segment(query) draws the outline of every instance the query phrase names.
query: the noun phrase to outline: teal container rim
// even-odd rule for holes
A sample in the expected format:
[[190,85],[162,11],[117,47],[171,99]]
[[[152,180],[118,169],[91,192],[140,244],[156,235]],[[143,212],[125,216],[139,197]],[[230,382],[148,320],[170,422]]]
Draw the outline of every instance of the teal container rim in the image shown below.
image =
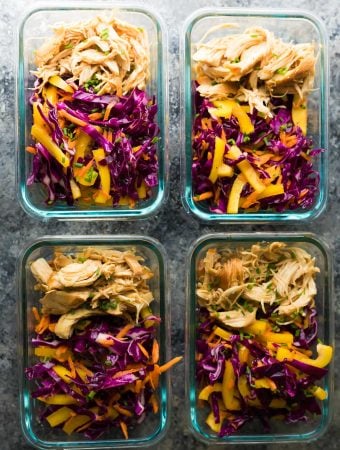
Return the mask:
[[159,423],[156,430],[153,434],[143,438],[129,439],[110,439],[68,441],[46,441],[35,435],[32,429],[32,421],[29,416],[28,412],[32,400],[29,395],[28,382],[24,375],[24,370],[27,365],[28,351],[29,345],[27,341],[27,315],[24,308],[25,302],[26,274],[25,267],[28,259],[34,250],[45,247],[62,246],[82,247],[87,246],[103,246],[107,247],[138,246],[151,250],[156,257],[159,269],[159,288],[160,292],[159,307],[162,320],[160,328],[161,355],[165,360],[169,360],[171,355],[171,337],[170,332],[171,314],[168,287],[168,264],[165,250],[162,244],[156,239],[140,235],[121,235],[89,236],[83,235],[77,236],[47,235],[29,242],[18,256],[16,268],[17,302],[17,351],[19,363],[18,365],[19,397],[20,424],[23,435],[28,443],[39,449],[79,449],[77,450],[116,448],[131,448],[148,447],[156,444],[164,438],[169,426],[171,403],[171,391],[170,374],[167,372],[162,375],[159,391],[160,404]]
[[[320,216],[326,208],[328,196],[328,156],[329,152],[328,137],[328,114],[329,80],[328,37],[325,26],[318,16],[311,12],[303,9],[243,8],[222,7],[218,8],[207,7],[196,10],[184,22],[181,33],[180,52],[182,70],[181,75],[181,126],[182,132],[181,136],[182,148],[181,156],[182,196],[182,201],[184,208],[188,213],[192,213],[198,220],[220,223],[268,223],[288,221],[293,222],[301,220],[313,220]],[[327,150],[320,155],[320,168],[319,173],[320,177],[319,194],[312,208],[307,210],[291,210],[280,213],[266,212],[231,214],[219,214],[199,209],[193,199],[191,176],[191,164],[192,152],[191,135],[192,119],[191,76],[191,52],[190,48],[191,42],[191,31],[196,23],[207,16],[212,17],[228,16],[245,18],[250,17],[307,20],[316,27],[320,37],[320,49],[319,53],[320,65],[320,125],[319,129],[320,135],[320,147]]]
[[[34,6],[26,9],[19,19],[16,37],[16,61],[15,71],[16,77],[15,90],[16,134],[15,138],[16,156],[16,188],[18,201],[25,212],[32,217],[47,220],[53,219],[62,220],[141,220],[157,214],[169,195],[168,191],[169,165],[168,147],[169,143],[168,120],[168,38],[167,30],[164,21],[154,8],[142,4],[131,2],[101,2],[95,3],[88,1],[77,2],[73,0],[59,5],[55,3],[37,2]],[[157,121],[160,131],[160,140],[157,153],[159,166],[158,173],[158,183],[156,195],[146,202],[150,204],[135,209],[123,208],[77,210],[76,207],[69,207],[44,209],[34,204],[29,198],[26,182],[25,145],[26,104],[24,82],[23,82],[25,74],[24,69],[23,36],[25,24],[30,17],[36,13],[43,12],[75,10],[100,11],[114,8],[126,12],[133,12],[143,14],[148,17],[155,25],[158,39],[157,58],[158,65],[157,78],[157,93],[156,97],[158,106]]]
[[196,299],[195,292],[196,268],[195,264],[200,251],[211,244],[226,243],[239,243],[243,245],[264,241],[268,242],[281,241],[289,243],[304,242],[312,245],[320,251],[325,263],[326,272],[324,277],[325,281],[325,296],[327,296],[327,315],[326,342],[335,349],[334,306],[333,255],[327,243],[312,233],[296,232],[249,232],[245,233],[211,233],[201,236],[190,245],[186,261],[187,268],[186,289],[186,322],[185,351],[186,355],[185,378],[187,410],[187,419],[191,433],[199,440],[209,445],[248,444],[293,443],[314,441],[326,432],[332,420],[334,400],[334,355],[327,374],[328,384],[328,398],[322,408],[322,416],[318,425],[314,430],[303,434],[276,434],[240,435],[236,434],[225,438],[213,437],[202,431],[199,426],[197,421],[196,406],[195,369],[196,364],[195,359],[195,317]]

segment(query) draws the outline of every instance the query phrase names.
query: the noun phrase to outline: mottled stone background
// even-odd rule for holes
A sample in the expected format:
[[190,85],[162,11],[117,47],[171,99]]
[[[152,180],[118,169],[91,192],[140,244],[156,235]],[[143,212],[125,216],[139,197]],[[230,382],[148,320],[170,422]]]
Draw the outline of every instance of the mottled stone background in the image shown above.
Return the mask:
[[[330,196],[327,210],[321,218],[312,223],[291,225],[263,225],[255,227],[242,226],[242,231],[257,230],[299,230],[312,231],[326,240],[334,252],[336,295],[338,297],[340,284],[339,271],[340,254],[339,223],[339,183],[340,159],[338,154],[340,133],[338,122],[340,118],[340,80],[339,69],[340,19],[339,4],[337,0],[287,0],[280,2],[265,0],[230,0],[226,1],[218,0],[151,0],[145,3],[154,6],[167,24],[169,32],[170,70],[170,118],[171,192],[168,200],[158,217],[142,223],[91,222],[87,223],[42,223],[27,216],[21,209],[16,198],[15,175],[15,152],[14,139],[16,131],[14,107],[15,59],[15,42],[19,17],[24,9],[36,2],[28,0],[0,0],[0,184],[0,204],[2,209],[0,255],[0,308],[0,450],[26,450],[30,448],[22,437],[19,423],[16,342],[16,318],[15,277],[16,259],[21,249],[31,240],[45,234],[99,234],[134,233],[150,235],[160,240],[165,246],[169,258],[173,323],[172,328],[173,354],[181,354],[184,350],[184,328],[183,324],[185,255],[189,244],[203,234],[215,231],[239,231],[241,226],[206,226],[187,216],[182,207],[180,197],[179,170],[179,66],[178,59],[179,35],[183,21],[195,9],[208,6],[217,6],[302,8],[311,10],[319,15],[326,25],[330,41],[330,59],[331,65],[329,118],[330,122],[330,139],[329,146],[330,162],[329,185]],[[167,436],[158,446],[162,449],[202,449],[206,447],[195,441],[187,429],[184,412],[184,364],[174,369],[172,377],[173,391],[172,421]],[[339,375],[340,359],[337,354],[335,361],[335,407],[333,423],[327,433],[319,440],[310,444],[275,445],[259,446],[270,450],[281,450],[296,447],[302,449],[340,448],[340,382]],[[340,307],[335,297],[335,324],[340,318]],[[340,330],[336,332],[336,345],[339,350]],[[58,1],[59,5],[66,2]]]

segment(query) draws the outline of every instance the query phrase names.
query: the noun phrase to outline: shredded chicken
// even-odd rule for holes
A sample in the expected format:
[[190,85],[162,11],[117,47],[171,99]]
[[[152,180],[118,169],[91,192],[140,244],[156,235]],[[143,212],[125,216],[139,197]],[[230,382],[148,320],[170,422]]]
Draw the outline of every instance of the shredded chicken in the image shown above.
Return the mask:
[[303,99],[313,87],[316,57],[314,44],[310,43],[295,44],[284,42],[262,27],[250,27],[242,33],[232,34],[228,33],[205,42],[207,36],[213,33],[220,33],[222,29],[236,28],[237,25],[224,23],[210,29],[196,45],[193,58],[197,81],[199,85],[197,89],[200,94],[212,101],[224,99],[228,97],[249,103],[251,111],[255,108],[267,116],[271,117],[269,103],[271,95],[296,94]]
[[39,87],[40,91],[51,77],[57,75],[61,77],[68,83],[76,83],[80,86],[85,86],[89,83],[94,86],[98,95],[108,94],[125,95],[135,88],[144,90],[149,77],[149,66],[150,60],[148,38],[145,30],[132,25],[116,18],[114,12],[98,16],[86,22],[79,22],[71,24],[60,24],[53,29],[55,35],[46,41],[35,53],[35,60],[37,68],[33,73],[41,80]]
[[[72,255],[57,253],[49,263],[45,258],[40,258],[32,263],[30,267],[33,275],[38,282],[36,289],[45,293],[41,300],[43,314],[61,314],[55,333],[60,337],[66,336],[71,332],[78,316],[82,318],[83,312],[87,311],[86,316],[91,315],[90,312],[115,315],[131,315],[137,321],[142,310],[147,307],[155,299],[147,281],[154,275],[151,269],[143,264],[143,258],[135,253],[134,249],[124,251],[98,248],[87,248],[83,252]],[[67,332],[62,330],[67,326]]]
[[291,247],[281,242],[274,242],[268,245],[255,244],[249,249],[239,249],[235,250],[210,248],[203,259],[198,262],[198,279],[196,292],[198,304],[202,307],[207,308],[211,315],[226,325],[232,327],[244,327],[255,321],[256,311],[260,306],[265,314],[268,307],[274,305],[274,313],[284,317],[284,321],[288,322],[293,314],[308,305],[313,306],[316,293],[315,275],[320,271],[315,265],[315,259],[303,249],[298,247]]

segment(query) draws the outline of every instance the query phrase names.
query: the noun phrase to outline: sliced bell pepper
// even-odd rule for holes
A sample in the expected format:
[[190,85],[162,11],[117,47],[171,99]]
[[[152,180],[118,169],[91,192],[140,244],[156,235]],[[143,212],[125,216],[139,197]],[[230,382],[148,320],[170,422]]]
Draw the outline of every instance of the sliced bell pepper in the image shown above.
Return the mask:
[[82,426],[91,421],[90,417],[87,415],[75,415],[77,416],[70,417],[65,423],[63,427],[63,431],[69,435],[70,435],[78,428]]
[[216,327],[214,330],[214,334],[226,340],[229,340],[232,335],[233,334],[219,327]]
[[217,433],[219,433],[221,429],[222,425],[222,420],[220,420],[220,422],[216,424],[215,419],[213,412],[210,412],[206,420],[206,424],[211,428],[211,430]]
[[136,188],[139,199],[145,199],[147,195],[147,188],[146,184],[143,180],[140,186]]
[[65,92],[72,94],[74,93],[74,89],[68,84],[59,76],[57,75],[53,75],[55,76],[50,77],[48,81],[51,85],[55,86]]
[[306,99],[302,99],[296,94],[295,94],[293,99],[292,112],[292,120],[294,124],[295,125],[300,127],[302,131],[302,132],[305,136],[307,133],[307,104]]
[[57,88],[54,86],[52,85],[48,85],[44,90],[43,97],[44,95],[45,101],[50,103],[54,106],[56,105],[58,101]]
[[63,366],[59,365],[55,365],[53,368],[53,371],[64,381],[69,384],[70,383],[72,382],[72,375],[70,371]]
[[[40,113],[38,108],[38,104],[39,103],[35,102],[33,104],[33,122],[34,124],[45,128],[47,124],[46,123]],[[43,105],[40,104],[40,108],[41,106],[43,109]]]
[[249,117],[245,111],[241,106],[241,105],[235,102],[232,109],[232,115],[234,115],[238,121],[240,127],[240,131],[245,134],[250,134],[254,132],[254,126],[251,121]]
[[286,344],[290,345],[294,342],[294,337],[291,333],[287,332],[277,333],[268,331],[260,336],[261,340],[263,340],[267,342],[273,342],[279,344]]
[[240,197],[243,189],[246,183],[246,181],[243,175],[238,175],[233,183],[230,193],[227,206],[227,213],[230,214],[236,214],[238,213]]
[[234,397],[235,387],[235,375],[233,367],[231,361],[227,360],[225,363],[225,368],[222,383],[222,396],[223,402],[227,410],[239,410],[241,406],[239,400]]
[[66,407],[62,407],[57,410],[48,416],[46,418],[51,427],[55,427],[63,423],[71,417],[74,413],[70,408]]
[[75,181],[74,179],[70,179],[70,184],[72,195],[74,200],[76,200],[81,197],[81,192],[79,187]]
[[67,405],[78,404],[77,400],[70,395],[64,394],[56,394],[49,397],[38,397],[39,400],[47,404],[52,405]]
[[218,117],[222,117],[228,119],[230,119],[232,112],[233,108],[236,103],[234,100],[228,99],[226,100],[218,100],[213,102],[215,108],[208,108],[209,113],[213,116]]
[[79,158],[83,159],[90,144],[92,139],[89,135],[80,130],[76,140],[75,146],[76,152],[74,158],[74,164],[76,164],[77,163]]
[[104,166],[99,163],[106,157],[103,147],[92,151],[95,161],[96,161],[101,183],[101,188],[102,192],[95,196],[95,203],[106,203],[110,196],[110,186],[111,182],[110,171],[107,165]]
[[274,185],[272,184],[270,184],[267,186],[265,188],[262,192],[258,194],[257,198],[258,200],[276,195],[279,195],[284,194],[284,188],[282,184],[280,183]]
[[64,167],[69,167],[70,163],[69,157],[65,154],[62,151],[55,143],[49,135],[45,128],[41,126],[34,124],[31,129],[31,133],[34,138],[45,147],[52,156]]
[[269,324],[267,321],[263,320],[255,320],[255,321],[243,329],[244,332],[256,335],[261,335],[265,333],[268,329],[269,328]]
[[215,183],[218,177],[218,171],[219,167],[223,164],[223,158],[225,150],[226,143],[225,140],[220,138],[221,137],[216,136],[215,139],[215,146],[213,160],[211,171],[209,176],[209,180],[213,183]]
[[219,168],[217,170],[217,176],[220,177],[232,177],[234,174],[234,169],[230,166],[226,164],[221,164]]

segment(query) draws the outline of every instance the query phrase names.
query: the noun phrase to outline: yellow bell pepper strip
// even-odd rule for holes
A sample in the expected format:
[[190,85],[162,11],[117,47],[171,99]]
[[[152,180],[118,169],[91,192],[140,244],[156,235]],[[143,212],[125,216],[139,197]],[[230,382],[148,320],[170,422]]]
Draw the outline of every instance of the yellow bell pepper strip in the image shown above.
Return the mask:
[[69,157],[65,154],[62,151],[55,143],[44,128],[38,125],[34,124],[31,129],[31,133],[34,139],[35,139],[45,147],[51,155],[53,157],[64,167],[69,167],[70,163]]
[[57,75],[53,75],[55,76],[50,77],[48,81],[50,84],[64,91],[65,92],[72,94],[74,93],[74,89],[68,84],[59,76]]
[[243,329],[244,332],[256,335],[262,335],[267,331],[269,327],[269,323],[265,320],[255,320],[255,321]]
[[74,162],[73,167],[77,163],[79,158],[84,158],[86,154],[90,144],[92,140],[90,136],[82,131],[80,129],[75,145],[76,152],[74,156]]
[[[39,111],[38,104],[36,101],[34,104],[33,102],[33,122],[34,124],[45,128],[47,125],[45,121],[41,115]],[[43,105],[39,104],[40,107],[43,108]]]
[[55,86],[51,85],[50,85],[46,87],[44,94],[45,101],[48,102],[54,106],[57,104],[58,100],[57,90]]
[[77,416],[70,417],[65,423],[63,427],[63,431],[69,435],[70,435],[78,428],[86,424],[91,421],[90,417],[87,415],[75,415]]
[[139,199],[145,199],[147,195],[147,188],[146,184],[143,180],[140,186],[136,188]]
[[243,175],[238,175],[233,183],[230,193],[227,206],[227,213],[230,214],[236,214],[238,213],[240,198],[243,189],[246,184],[246,181]]
[[231,361],[227,360],[225,363],[225,368],[222,383],[222,396],[223,402],[227,410],[240,410],[240,403],[238,399],[234,398],[235,384],[235,375],[233,367]]
[[333,348],[330,346],[322,344],[317,344],[317,351],[318,355],[316,359],[308,358],[301,353],[293,350],[293,351],[280,347],[277,352],[276,357],[279,361],[287,360],[288,361],[295,359],[304,363],[310,365],[321,368],[325,367],[331,362],[333,354]]
[[253,399],[251,399],[251,394],[247,378],[245,374],[244,374],[239,377],[237,384],[238,390],[245,402],[251,406],[256,407],[261,407],[261,403],[260,402],[257,398]]
[[238,357],[241,364],[244,363],[248,362],[249,356],[250,354],[249,349],[241,344],[240,345],[238,352]]
[[275,391],[277,388],[276,384],[271,379],[267,377],[262,377],[264,378],[256,379],[254,381],[254,385],[256,389],[260,389],[264,388],[265,389],[269,389],[273,391]]
[[81,197],[81,192],[79,187],[75,181],[74,179],[70,179],[70,185],[73,199],[76,200]]
[[59,365],[55,365],[52,369],[62,380],[69,384],[70,383],[74,380],[71,379],[73,378],[71,372],[63,366]]
[[[151,307],[146,306],[141,310],[141,314],[140,312],[142,318],[145,319],[148,317],[153,315],[152,310],[149,308]],[[151,327],[155,325],[155,321],[153,320],[145,320],[144,322],[144,326],[147,328]]]
[[201,390],[198,397],[199,400],[204,400],[208,401],[211,394],[211,393],[216,392],[222,392],[222,383],[216,383],[212,385],[208,385]]
[[123,206],[128,206],[130,202],[130,198],[127,196],[123,196],[125,197],[121,197],[118,202],[118,205]]
[[[240,170],[246,179],[256,192],[260,193],[264,190],[266,186],[261,181],[256,171],[249,162],[248,160],[244,160],[237,164],[237,165]],[[232,145],[228,152],[226,156],[231,159],[236,160],[243,154],[236,145]]]
[[102,161],[106,156],[103,147],[92,151],[95,161],[96,161],[101,183],[101,191],[95,197],[95,203],[105,203],[111,198],[110,194],[110,184],[111,182],[110,171],[107,165],[106,166],[100,165],[100,161]]
[[317,388],[313,390],[313,396],[322,401],[328,398],[328,393],[323,388],[319,387],[317,387]]
[[235,102],[232,109],[232,115],[234,115],[238,121],[240,127],[240,131],[245,134],[250,134],[254,132],[254,126],[251,121],[249,117],[242,107],[241,106],[241,105]]
[[211,430],[217,433],[219,433],[221,429],[223,420],[220,420],[220,422],[216,424],[215,421],[215,417],[212,411],[208,416],[206,420],[206,424],[211,428]]
[[292,120],[294,124],[295,125],[300,127],[303,134],[306,135],[307,133],[307,103],[306,99],[301,99],[298,94],[295,94],[293,98],[292,111]]
[[77,400],[71,396],[66,394],[55,394],[55,395],[48,397],[38,397],[38,400],[50,405],[67,405],[78,404]]
[[46,418],[51,427],[55,427],[63,423],[67,420],[72,416],[74,415],[74,413],[71,409],[66,407],[62,407],[57,410],[48,416]]
[[234,174],[234,168],[226,164],[221,164],[219,168],[217,170],[217,176],[220,177],[232,177]]
[[233,334],[219,327],[215,327],[213,331],[215,335],[216,335],[222,338],[222,339],[229,340],[232,335]]
[[217,136],[215,138],[215,144],[213,160],[212,167],[210,172],[209,179],[212,183],[215,183],[218,177],[218,171],[219,167],[223,164],[223,158],[225,150],[226,143],[225,140]]
[[289,345],[293,344],[294,338],[294,337],[291,333],[287,332],[277,333],[268,331],[260,336],[259,338],[262,340],[266,342],[273,342],[279,344],[285,344]]
[[261,199],[273,196],[278,195],[284,194],[284,188],[282,184],[280,183],[276,184],[270,184],[267,186],[265,188],[262,192],[258,194],[257,199],[257,200],[261,200]]
[[222,117],[228,119],[231,117],[233,108],[236,103],[234,100],[228,99],[226,100],[218,100],[213,102],[215,108],[208,108],[209,113],[213,116],[216,117]]
[[278,409],[285,408],[287,405],[286,401],[284,399],[274,398],[274,400],[273,398],[269,404],[269,407],[274,409]]

